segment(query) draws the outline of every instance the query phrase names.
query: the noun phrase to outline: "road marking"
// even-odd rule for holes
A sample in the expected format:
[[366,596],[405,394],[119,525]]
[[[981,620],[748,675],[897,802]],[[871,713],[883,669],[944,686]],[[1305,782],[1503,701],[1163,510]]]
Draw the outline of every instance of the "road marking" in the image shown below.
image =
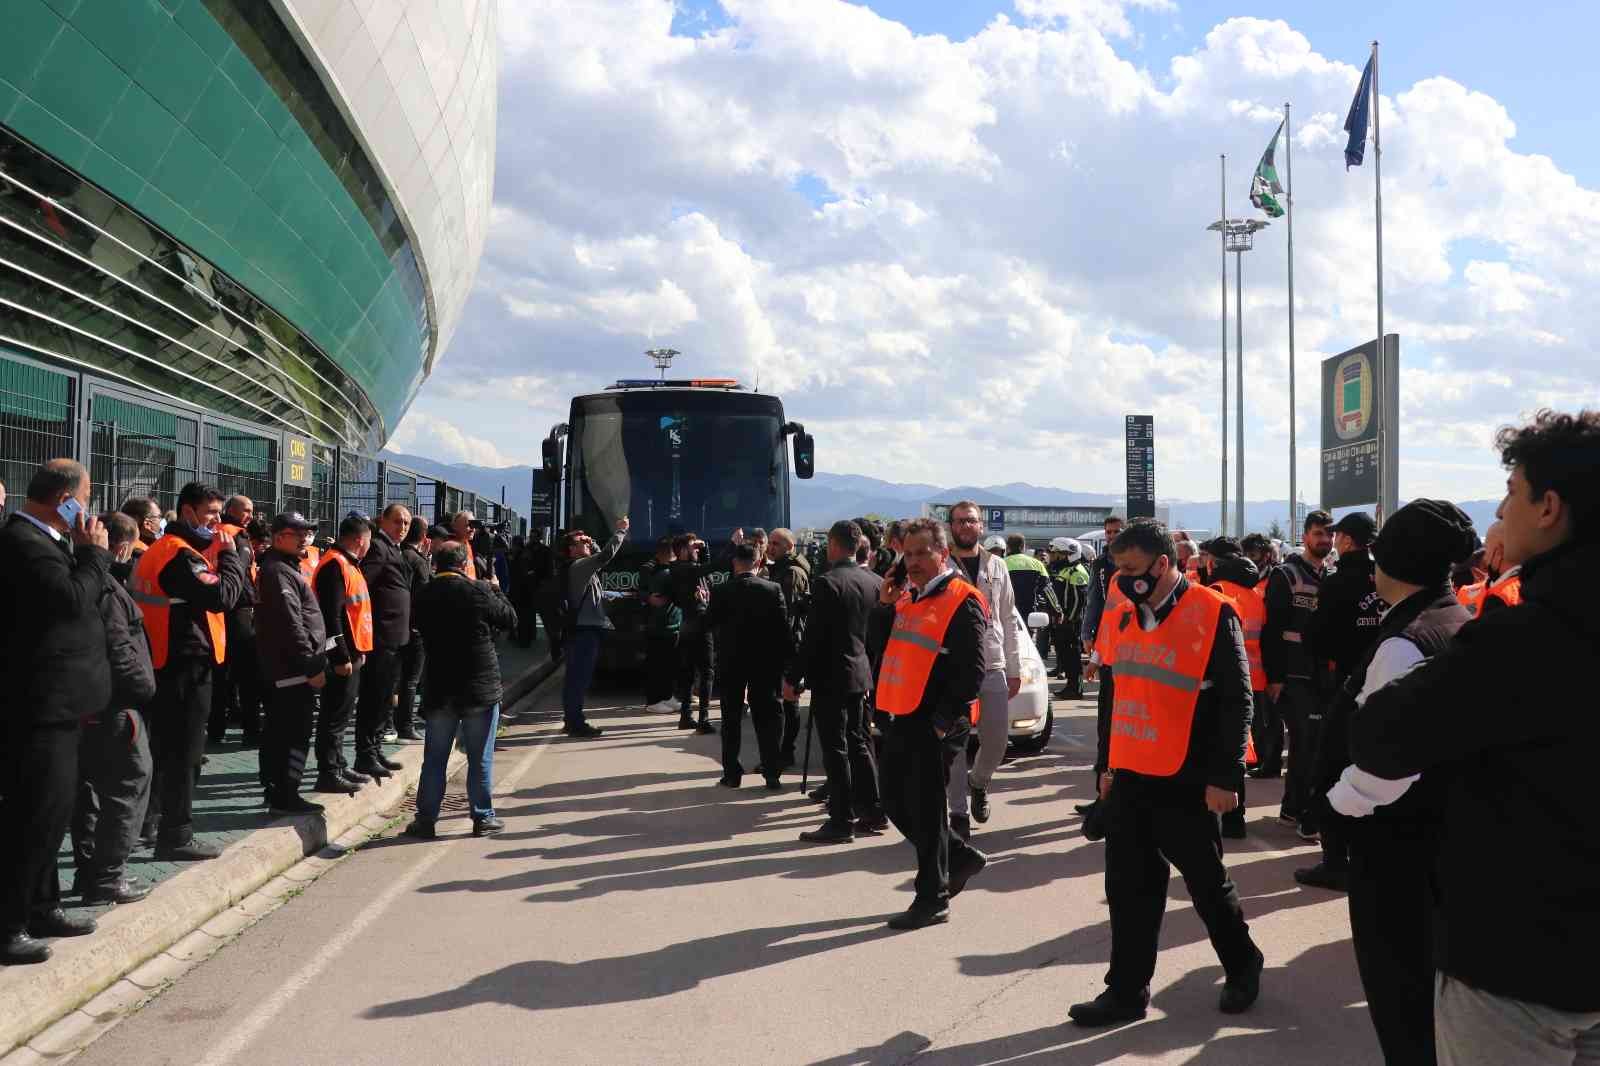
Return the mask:
[[[303,967],[263,1001],[259,1007],[237,1026],[199,1062],[199,1066],[225,1066],[233,1061],[261,1034],[298,994],[311,984],[362,932],[374,922],[399,898],[411,890],[427,871],[449,854],[448,845],[435,848],[363,909],[345,930],[328,943]],[[550,733],[532,747],[509,776],[498,781],[492,795],[502,797],[514,790],[548,748],[555,734]]]

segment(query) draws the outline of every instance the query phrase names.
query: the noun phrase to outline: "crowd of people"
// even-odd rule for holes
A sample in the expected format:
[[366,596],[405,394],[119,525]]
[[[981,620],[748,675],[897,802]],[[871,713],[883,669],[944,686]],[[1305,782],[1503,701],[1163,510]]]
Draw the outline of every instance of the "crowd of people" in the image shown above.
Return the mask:
[[26,964],[50,958],[49,938],[92,934],[96,919],[64,909],[57,857],[70,831],[74,892],[87,904],[133,904],[152,889],[127,871],[128,859],[143,846],[164,863],[215,860],[221,851],[195,835],[193,804],[211,743],[237,728],[244,743],[259,746],[259,786],[268,817],[318,813],[324,808],[303,793],[303,779],[315,756],[314,793],[349,794],[390,777],[402,765],[385,754],[385,741],[424,744],[413,836],[431,838],[443,796],[447,761],[457,734],[466,753],[474,835],[499,832],[488,785],[502,691],[494,635],[517,627],[517,614],[501,590],[494,543],[468,511],[452,516],[449,527],[431,526],[398,503],[373,518],[353,511],[317,546],[317,525],[296,511],[258,517],[252,500],[195,481],[180,488],[170,517],[151,498],[135,497],[99,517],[89,512],[91,479],[79,462],[56,458],[39,467],[0,533],[0,663],[8,689],[0,775],[0,835],[8,862],[0,879],[0,964]]

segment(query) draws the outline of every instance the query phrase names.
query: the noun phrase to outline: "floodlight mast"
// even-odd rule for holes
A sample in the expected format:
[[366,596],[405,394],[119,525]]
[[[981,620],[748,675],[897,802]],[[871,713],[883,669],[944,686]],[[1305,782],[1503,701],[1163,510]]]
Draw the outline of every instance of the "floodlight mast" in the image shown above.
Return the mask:
[[644,354],[653,361],[660,374],[663,381],[674,357],[682,353],[676,350],[668,348],[648,349]]

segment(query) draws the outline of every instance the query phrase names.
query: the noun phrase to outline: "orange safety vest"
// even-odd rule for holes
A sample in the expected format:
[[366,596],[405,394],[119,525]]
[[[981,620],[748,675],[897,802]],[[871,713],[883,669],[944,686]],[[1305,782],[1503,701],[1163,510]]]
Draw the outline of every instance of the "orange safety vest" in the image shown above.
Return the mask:
[[[1192,584],[1164,621],[1150,633],[1134,622],[1117,630],[1115,638],[1115,683],[1108,766],[1157,777],[1171,777],[1179,771],[1187,753],[1194,715],[1226,597],[1209,588]],[[1131,604],[1118,613],[1132,612]]]
[[372,607],[367,583],[359,567],[350,562],[343,552],[336,548],[323,555],[317,567],[318,573],[331,562],[336,562],[342,573],[344,589],[344,608],[353,635],[354,647],[353,652],[366,653],[373,651],[373,620]]
[[[204,555],[213,570],[217,568],[222,543],[215,539]],[[243,528],[231,523],[223,522],[218,529],[236,540],[247,535]],[[253,586],[257,581],[258,569],[252,550],[252,557],[249,569],[249,576]]]
[[1520,604],[1520,572],[1493,584],[1486,584],[1474,609],[1475,616],[1482,616],[1488,599],[1492,598],[1500,601],[1504,606],[1513,607]]
[[299,569],[309,582],[313,579],[320,563],[320,550],[314,546],[306,546],[305,553],[299,563]]
[[1459,602],[1475,616],[1479,613],[1479,608],[1485,593],[1487,582],[1479,582],[1463,586],[1456,590],[1456,596]]
[[1216,582],[1211,586],[1231,601],[1240,619],[1250,670],[1252,691],[1257,692],[1265,691],[1266,683],[1261,648],[1261,637],[1266,618],[1264,601],[1254,593],[1254,587],[1246,589],[1234,582],[1225,579]]
[[[876,708],[895,716],[909,715],[919,707],[934,664],[943,650],[943,639],[954,616],[970,596],[977,599],[986,617],[989,609],[982,592],[961,577],[948,578],[948,587],[943,593],[913,601],[908,591],[902,595],[896,605],[895,618],[885,649],[876,687]],[[969,706],[971,722],[975,725],[979,719],[979,701],[973,700]]]
[[[194,549],[175,534],[166,534],[160,538],[139,557],[132,575],[131,592],[140,609],[151,648],[152,662],[157,670],[166,666],[169,656],[170,618],[172,605],[186,603],[181,599],[168,597],[159,582],[159,574],[175,556],[185,552],[203,560],[213,573],[216,569],[214,561]],[[207,611],[205,615],[207,629],[211,638],[213,659],[220,666],[226,659],[226,627],[223,613]]]

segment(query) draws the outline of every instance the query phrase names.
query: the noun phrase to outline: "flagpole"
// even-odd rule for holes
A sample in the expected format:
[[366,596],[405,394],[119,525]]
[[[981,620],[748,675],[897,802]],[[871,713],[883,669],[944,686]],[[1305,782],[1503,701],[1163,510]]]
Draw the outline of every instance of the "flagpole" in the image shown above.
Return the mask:
[[1377,438],[1379,454],[1377,458],[1378,484],[1377,519],[1380,524],[1386,519],[1394,486],[1389,485],[1387,436],[1389,432],[1385,374],[1386,348],[1384,337],[1382,204],[1381,183],[1381,132],[1379,78],[1379,42],[1372,41],[1372,66],[1371,105],[1373,114],[1376,236],[1377,330],[1377,354],[1375,372],[1376,393],[1373,406],[1377,416]]
[[1244,413],[1244,366],[1242,324],[1242,250],[1249,245],[1236,244],[1235,251],[1236,268],[1235,272],[1236,382],[1236,429],[1235,470],[1236,474],[1235,513],[1236,535],[1242,537],[1246,528],[1245,521],[1245,480]]
[[1221,405],[1221,480],[1220,513],[1218,535],[1225,535],[1228,531],[1228,320],[1227,294],[1226,173],[1226,155],[1222,154],[1221,159],[1221,219],[1223,224],[1218,228],[1221,241],[1221,346],[1222,382]]
[[1286,101],[1284,108],[1286,195],[1288,313],[1289,389],[1289,478],[1290,512],[1288,527],[1288,540],[1293,543],[1299,523],[1297,497],[1296,378],[1294,313],[1293,230],[1292,160],[1292,130],[1290,124],[1290,104]]

